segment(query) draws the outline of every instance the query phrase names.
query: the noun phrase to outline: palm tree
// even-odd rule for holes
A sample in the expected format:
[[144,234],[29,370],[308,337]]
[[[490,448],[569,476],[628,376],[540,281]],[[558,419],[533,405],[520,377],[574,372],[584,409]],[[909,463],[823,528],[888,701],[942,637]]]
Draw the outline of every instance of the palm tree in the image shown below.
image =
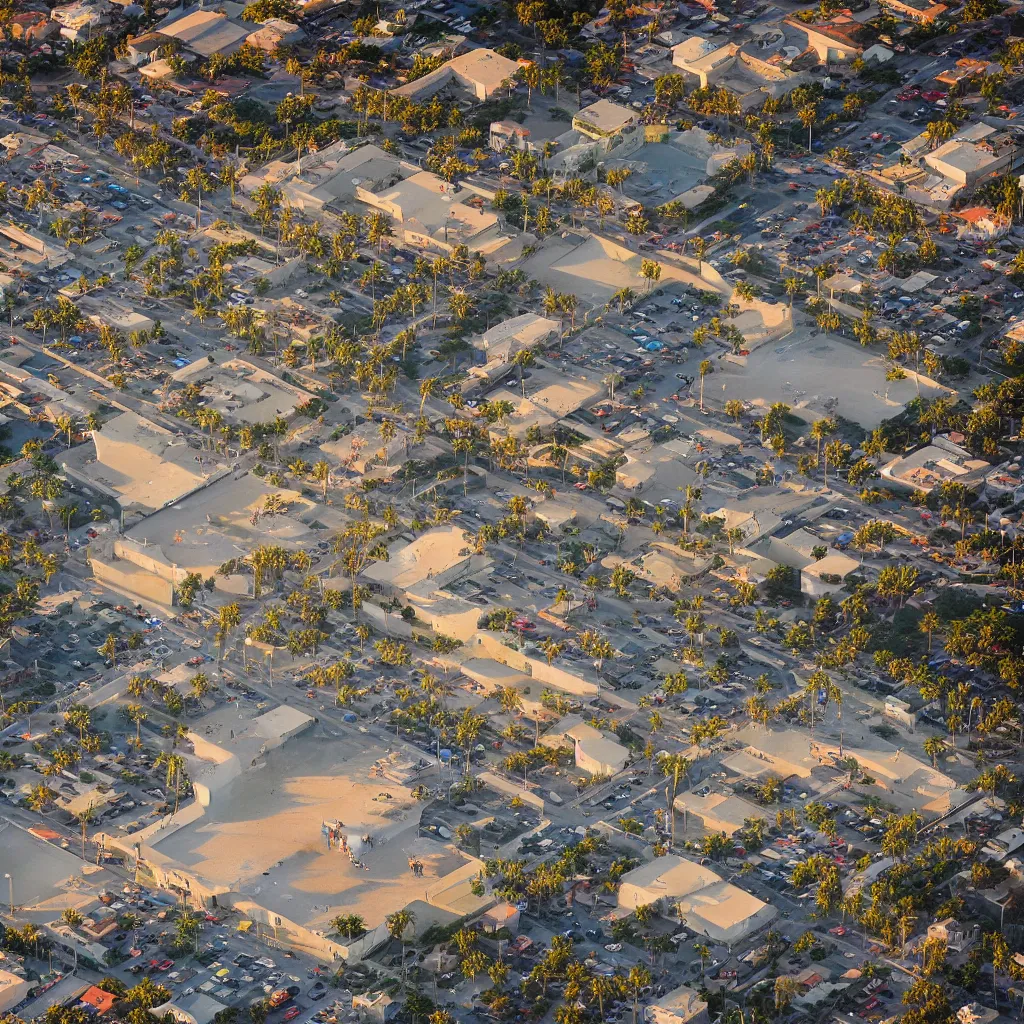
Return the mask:
[[598,1004],[600,1019],[604,1020],[603,1001],[617,994],[619,990],[619,985],[616,980],[611,977],[595,975],[589,979],[588,988],[590,998],[596,1000]]
[[680,754],[665,754],[658,760],[658,766],[663,775],[668,778],[669,782],[666,786],[666,808],[670,824],[670,839],[671,845],[675,845],[675,826],[674,801],[681,776],[687,773],[692,763],[689,759]]
[[626,986],[632,995],[633,1024],[637,1024],[637,1016],[640,990],[651,984],[652,978],[651,972],[645,967],[641,965],[636,965],[630,969],[626,979]]
[[947,747],[945,742],[941,737],[935,736],[930,736],[925,739],[923,747],[926,755],[930,757],[933,767],[937,769],[937,759],[946,751]]
[[518,367],[521,389],[525,399],[525,389],[524,370],[534,365],[536,361],[536,359],[531,350],[523,349],[515,354],[512,361]]
[[93,821],[95,814],[93,805],[89,804],[86,808],[78,812],[76,816],[81,829],[81,836],[82,858],[84,862],[86,859],[86,847],[87,827]]
[[148,712],[141,704],[131,703],[125,707],[125,712],[130,722],[136,725],[137,732],[136,743],[137,748],[141,746],[141,722],[148,718]]
[[703,413],[704,407],[703,403],[704,393],[704,382],[707,374],[713,372],[713,366],[710,360],[706,359],[699,364],[700,387],[699,398],[699,408]]
[[71,447],[73,435],[79,430],[79,425],[73,416],[67,414],[63,414],[55,419],[55,426],[57,430],[67,436],[67,447]]
[[348,914],[334,918],[331,923],[333,928],[341,935],[350,939],[354,938],[361,934],[365,929],[365,921],[361,916],[354,914]]
[[405,951],[406,933],[415,924],[415,914],[407,909],[403,909],[386,916],[385,922],[390,938],[400,940],[402,951],[402,983],[404,988],[406,974]]
[[173,814],[177,812],[178,808],[182,783],[187,781],[187,763],[182,755],[163,751],[158,756],[155,763],[156,767],[166,767],[166,783],[169,788],[173,786],[175,798]]

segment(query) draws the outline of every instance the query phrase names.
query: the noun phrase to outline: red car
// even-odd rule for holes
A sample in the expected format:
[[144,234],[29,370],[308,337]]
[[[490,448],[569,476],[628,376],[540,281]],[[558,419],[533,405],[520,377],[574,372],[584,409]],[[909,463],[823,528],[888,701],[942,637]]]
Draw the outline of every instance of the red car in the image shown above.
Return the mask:
[[921,92],[921,99],[930,102],[934,102],[947,98],[947,93],[936,90]]
[[288,1009],[283,1016],[283,1021],[291,1021],[300,1015],[301,1011],[299,1007],[293,1006]]

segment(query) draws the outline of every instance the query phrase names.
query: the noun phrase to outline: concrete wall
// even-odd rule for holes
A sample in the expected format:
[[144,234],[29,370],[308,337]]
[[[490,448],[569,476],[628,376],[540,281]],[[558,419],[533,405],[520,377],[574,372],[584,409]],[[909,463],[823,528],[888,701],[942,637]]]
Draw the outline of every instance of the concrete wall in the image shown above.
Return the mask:
[[526,789],[510,780],[490,772],[485,772],[478,775],[478,780],[493,789],[512,797],[519,797],[520,799],[543,812],[545,807],[543,796]]
[[155,603],[169,609],[174,603],[174,588],[169,580],[141,570],[127,562],[120,563],[103,560],[93,555],[89,560],[95,577],[115,591],[139,599],[144,603]]

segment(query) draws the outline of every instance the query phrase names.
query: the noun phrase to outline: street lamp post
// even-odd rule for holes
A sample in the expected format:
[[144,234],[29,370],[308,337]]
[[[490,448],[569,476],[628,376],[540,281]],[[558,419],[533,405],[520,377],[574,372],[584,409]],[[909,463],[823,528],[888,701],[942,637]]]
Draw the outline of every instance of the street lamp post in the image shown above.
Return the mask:
[[10,873],[5,873],[4,876],[8,881],[9,885],[9,904],[10,914],[14,916],[14,901],[13,878]]

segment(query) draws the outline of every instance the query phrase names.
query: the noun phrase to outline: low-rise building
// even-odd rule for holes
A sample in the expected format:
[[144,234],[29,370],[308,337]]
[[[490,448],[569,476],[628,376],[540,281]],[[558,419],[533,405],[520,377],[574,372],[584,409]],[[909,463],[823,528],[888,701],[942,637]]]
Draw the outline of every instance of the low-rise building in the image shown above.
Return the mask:
[[245,42],[269,53],[273,53],[279,46],[293,46],[302,42],[305,37],[304,31],[298,26],[286,20],[274,18],[261,23],[260,27],[248,35]]
[[742,830],[748,820],[764,816],[764,808],[729,793],[709,793],[703,796],[695,792],[685,792],[677,795],[674,802],[674,808],[700,821],[706,831],[719,832],[731,836]]
[[92,441],[61,453],[60,465],[66,476],[90,490],[115,499],[125,511],[153,511],[172,503],[205,485],[228,469],[215,453],[191,447],[184,437],[132,412],[124,412],[108,421],[92,433]]
[[609,139],[621,133],[625,128],[638,122],[638,115],[631,108],[623,106],[606,99],[602,99],[580,110],[574,115],[572,123],[573,129],[592,139]]
[[673,49],[673,64],[700,89],[718,88],[726,90],[737,98],[742,111],[758,109],[767,99],[780,100],[806,80],[804,76],[746,53],[737,43],[727,43],[707,49],[707,40],[696,37],[681,44]]
[[1003,127],[981,121],[965,124],[949,139],[936,147],[925,132],[901,146],[900,160],[871,176],[877,183],[899,192],[913,201],[943,212],[951,208],[954,198],[974,190],[978,185],[994,176],[1011,172],[1021,164],[1022,149],[1015,133]]
[[568,715],[541,738],[542,745],[553,747],[573,746],[576,766],[593,775],[612,776],[623,770],[629,759],[629,751],[618,742],[607,737],[600,730],[586,724],[579,715]]
[[31,985],[26,979],[5,970],[0,970],[0,1013],[7,1013],[24,1000],[28,995]]
[[231,55],[243,45],[251,32],[251,27],[234,21],[222,13],[209,9],[199,8],[159,25],[156,29],[162,36],[178,40],[184,49],[204,59],[215,53]]
[[808,23],[791,16],[784,19],[784,25],[798,38],[803,38],[808,49],[814,52],[821,64],[850,62],[862,56],[866,48],[874,42],[873,35],[868,28],[845,13],[829,19]]
[[559,335],[560,322],[530,313],[526,313],[497,324],[481,335],[473,340],[474,347],[483,354],[488,361],[509,362],[520,351],[533,348]]
[[472,250],[491,255],[508,241],[508,236],[502,233],[497,214],[468,203],[474,194],[451,183],[428,171],[419,171],[395,183],[361,183],[355,187],[355,197],[369,206],[382,211],[391,217],[395,232],[405,243],[419,248],[448,253],[464,243]]
[[400,1005],[396,1002],[385,992],[367,992],[353,996],[352,1003],[353,1009],[358,1015],[360,1020],[366,1024],[387,1024],[398,1012]]
[[438,69],[393,90],[391,94],[408,98],[418,102],[428,99],[444,89],[450,87],[467,93],[479,102],[489,99],[502,88],[507,86],[519,68],[519,64],[489,49],[479,48],[451,59]]
[[966,925],[953,917],[948,917],[928,925],[927,935],[928,939],[937,939],[946,943],[947,947],[955,952],[962,952],[977,941],[980,931],[979,924]]
[[985,206],[974,206],[956,211],[956,217],[962,222],[957,231],[957,237],[977,244],[985,244],[1003,237],[1008,234],[1012,225],[1012,218]]
[[777,914],[776,910],[737,886],[726,882],[711,869],[680,857],[670,855],[658,858],[622,875],[619,892],[619,906],[634,910],[637,906],[654,904],[662,916],[675,920],[685,920],[687,928],[713,941],[732,947],[769,925]]
[[265,183],[280,187],[289,204],[309,214],[336,213],[355,197],[357,186],[375,192],[391,187],[421,170],[418,166],[387,153],[372,142],[354,147],[350,141],[340,140],[318,152],[303,154],[301,161],[272,161],[259,171],[247,175],[238,183],[243,193],[250,194]]
[[932,24],[944,15],[949,9],[948,5],[932,0],[882,0],[881,6],[895,16],[924,25]]
[[840,552],[831,552],[821,559],[810,563],[800,570],[801,592],[815,598],[835,593],[841,589],[846,578],[861,568],[861,564],[851,557]]
[[899,456],[881,468],[881,476],[893,484],[909,489],[927,493],[947,482],[957,482],[969,487],[981,482],[991,465],[988,461],[974,457],[971,452],[945,435],[937,435],[930,443],[905,456]]
[[670,991],[663,996],[648,1004],[644,1009],[644,1020],[649,1024],[709,1024],[708,1003],[694,990],[684,985]]

